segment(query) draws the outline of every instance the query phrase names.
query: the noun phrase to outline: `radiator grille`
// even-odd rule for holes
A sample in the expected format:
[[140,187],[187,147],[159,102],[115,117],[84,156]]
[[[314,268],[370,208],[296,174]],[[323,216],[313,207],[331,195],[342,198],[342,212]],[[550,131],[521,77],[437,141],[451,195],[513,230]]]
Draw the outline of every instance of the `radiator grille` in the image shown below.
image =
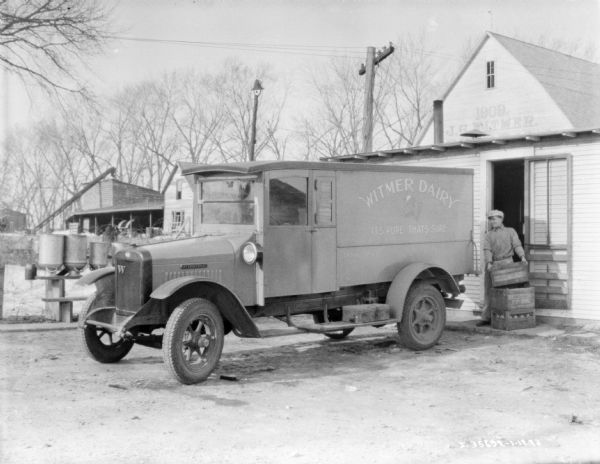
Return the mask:
[[137,260],[123,259],[117,256],[116,267],[116,293],[115,298],[117,308],[121,310],[136,311],[144,302],[146,290],[144,287],[145,276],[143,274],[144,267],[141,261]]

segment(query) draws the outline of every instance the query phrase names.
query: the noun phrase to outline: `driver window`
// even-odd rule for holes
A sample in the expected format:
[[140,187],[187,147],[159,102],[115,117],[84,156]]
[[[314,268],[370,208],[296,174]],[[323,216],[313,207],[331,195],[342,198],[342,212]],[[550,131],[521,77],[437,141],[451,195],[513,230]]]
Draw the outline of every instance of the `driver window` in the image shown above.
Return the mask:
[[269,200],[270,206],[269,225],[308,225],[308,177],[288,177],[278,179],[271,179],[269,183]]

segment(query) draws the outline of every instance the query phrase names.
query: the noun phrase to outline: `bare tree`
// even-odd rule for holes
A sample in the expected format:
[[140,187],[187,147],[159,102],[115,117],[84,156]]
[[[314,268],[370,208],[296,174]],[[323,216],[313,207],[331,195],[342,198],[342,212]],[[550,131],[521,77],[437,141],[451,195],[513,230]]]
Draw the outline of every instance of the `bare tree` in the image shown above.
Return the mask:
[[431,113],[431,102],[439,85],[435,78],[438,65],[426,50],[426,37],[422,34],[417,36],[406,35],[400,38],[397,42],[394,54],[390,56],[387,66],[380,65],[378,93],[375,106],[377,121],[380,148],[394,148],[413,145]]
[[[425,35],[405,35],[398,39],[393,54],[376,67],[374,98],[374,133],[373,146],[375,150],[396,148],[413,144],[430,113],[431,101],[440,84],[435,77],[439,65],[426,49]],[[320,69],[313,75],[312,84],[316,94],[317,111],[302,121],[299,137],[308,158],[328,157],[361,152],[362,146],[363,108],[364,100],[364,79],[358,75],[358,64],[355,60],[341,59],[331,63],[328,69]]]
[[[9,181],[8,202],[10,207],[26,213],[29,224],[35,224],[52,212],[59,203],[65,199],[67,193],[62,171],[59,165],[61,161],[54,158],[49,135],[47,127],[36,126],[26,131],[20,131],[9,137],[6,144],[7,150],[6,156],[12,177]],[[63,162],[62,168],[66,167]]]
[[86,90],[76,70],[83,62],[83,56],[101,52],[106,41],[110,14],[104,3],[96,0],[0,0],[0,61],[4,67],[27,81],[32,80],[49,91],[63,91],[80,94],[86,94]]
[[206,163],[214,159],[216,149],[214,141],[219,139],[225,124],[225,113],[221,95],[216,91],[218,86],[215,77],[210,75],[202,75],[192,70],[179,76],[178,88],[176,100],[176,107],[172,115],[173,120],[181,139],[180,145],[185,155],[186,160],[196,163]]
[[215,77],[215,91],[220,97],[219,103],[223,109],[223,123],[222,130],[215,133],[212,142],[222,161],[228,162],[248,160],[251,132],[253,101],[251,90],[252,84],[256,78],[262,81],[265,90],[260,98],[260,103],[257,119],[257,143],[255,147],[255,158],[284,157],[286,144],[280,136],[280,123],[285,105],[287,90],[287,85],[283,83],[283,89],[276,90],[275,80],[270,78],[268,68],[263,66],[254,70],[236,60],[230,60],[225,63],[223,71]]
[[138,183],[142,178],[146,161],[141,140],[141,126],[139,122],[137,106],[138,96],[131,88],[127,87],[110,98],[108,102],[106,129],[106,135],[111,164],[117,168],[117,173],[120,179],[128,183]]
[[168,173],[176,164],[179,149],[177,137],[178,133],[173,121],[175,106],[174,82],[175,78],[173,75],[164,75],[160,81],[146,82],[139,85],[137,91],[139,98],[138,116],[141,124],[141,140],[146,160],[146,176],[147,186],[159,190],[163,187],[163,183],[168,177]]
[[333,156],[360,152],[361,134],[363,118],[364,84],[358,74],[358,66],[352,60],[340,58],[332,61],[329,69],[320,69],[312,75],[311,83],[314,90],[313,100],[316,104],[316,111],[302,121],[301,137],[306,150],[310,150],[306,155],[309,159],[321,156]]

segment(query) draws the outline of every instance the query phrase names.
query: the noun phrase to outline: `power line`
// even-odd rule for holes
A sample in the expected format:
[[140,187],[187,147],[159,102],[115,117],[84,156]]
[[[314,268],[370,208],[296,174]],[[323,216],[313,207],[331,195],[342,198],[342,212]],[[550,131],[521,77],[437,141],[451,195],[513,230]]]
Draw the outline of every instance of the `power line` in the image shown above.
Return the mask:
[[352,50],[358,47],[319,45],[276,44],[264,44],[233,42],[216,42],[153,38],[144,37],[108,36],[113,39],[139,42],[156,43],[197,46],[205,48],[228,49],[274,53],[282,53],[313,56],[336,57],[362,56],[362,54]]
[[[271,53],[332,58],[362,58],[363,53],[355,51],[364,48],[355,46],[319,45],[252,43],[234,42],[199,41],[142,37],[128,36],[108,36],[113,39],[140,42],[196,46],[209,48],[267,53]],[[419,53],[445,61],[466,62],[463,56],[422,48],[415,49],[403,50],[414,55]],[[592,71],[578,70],[564,68],[530,65],[521,65],[525,68],[531,68],[554,73],[558,72],[563,74],[575,76],[584,75],[595,77],[599,74]],[[503,66],[511,66],[512,64],[504,63]]]

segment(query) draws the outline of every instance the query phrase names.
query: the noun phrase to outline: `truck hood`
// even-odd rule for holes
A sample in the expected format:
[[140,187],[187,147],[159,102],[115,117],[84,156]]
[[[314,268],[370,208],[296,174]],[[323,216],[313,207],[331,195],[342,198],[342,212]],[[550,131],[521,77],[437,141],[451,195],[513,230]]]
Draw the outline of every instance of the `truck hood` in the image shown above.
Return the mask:
[[150,255],[154,264],[165,265],[172,263],[183,264],[201,264],[230,262],[234,262],[239,256],[239,250],[242,245],[254,237],[250,234],[235,236],[224,236],[226,235],[194,237],[185,239],[154,243],[139,248],[148,252]]

